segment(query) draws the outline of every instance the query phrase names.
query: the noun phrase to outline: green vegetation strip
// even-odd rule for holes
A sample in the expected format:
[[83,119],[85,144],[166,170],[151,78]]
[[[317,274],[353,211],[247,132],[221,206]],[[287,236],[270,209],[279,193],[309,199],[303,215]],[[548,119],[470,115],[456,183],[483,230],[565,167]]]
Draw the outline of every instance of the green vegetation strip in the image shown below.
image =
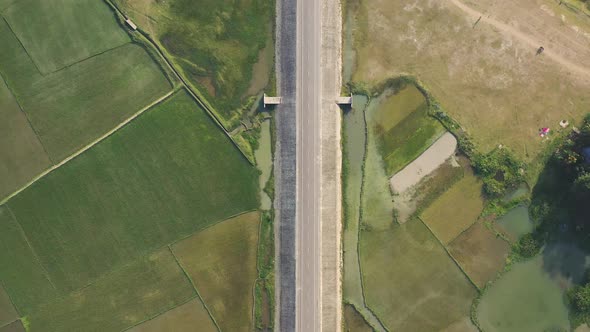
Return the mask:
[[189,95],[182,91],[144,114],[90,150],[38,181],[8,202],[55,283],[60,290],[72,290],[85,285],[105,272],[133,258],[204,228],[226,217],[258,206],[256,170],[245,161],[205,113],[199,109]]
[[[245,109],[243,105],[256,72],[252,69],[264,53],[263,48],[272,46],[272,26],[274,11],[274,1],[263,1],[259,0],[237,3],[233,1],[206,1],[196,2],[189,0],[178,0],[171,2],[160,2],[147,4],[138,0],[117,0],[116,3],[150,36],[160,45],[187,79],[190,86],[194,86],[198,94],[211,102],[215,113],[219,113],[224,123],[233,122],[229,127],[234,127],[239,123],[240,115]],[[266,57],[268,61],[263,67],[272,65],[272,57]],[[151,23],[155,18],[157,25]],[[261,80],[255,76],[254,81]]]

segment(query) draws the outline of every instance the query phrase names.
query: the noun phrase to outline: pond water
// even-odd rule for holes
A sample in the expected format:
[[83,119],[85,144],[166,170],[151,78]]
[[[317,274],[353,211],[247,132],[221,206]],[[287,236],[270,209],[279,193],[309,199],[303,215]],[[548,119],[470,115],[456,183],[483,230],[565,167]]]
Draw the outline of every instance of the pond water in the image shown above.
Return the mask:
[[540,255],[530,260],[516,264],[487,290],[483,296],[477,308],[477,318],[483,330],[489,332],[529,332],[550,331],[562,329],[569,331],[568,311],[563,297],[564,291],[556,280],[544,269],[544,257]]
[[261,125],[261,136],[259,140],[259,148],[255,152],[255,156],[258,168],[261,172],[259,179],[260,194],[261,200],[261,210],[270,210],[272,202],[270,198],[263,190],[271,174],[272,168],[272,156],[271,145],[270,124],[270,120],[264,120]]
[[360,213],[360,205],[362,178],[362,169],[365,153],[366,134],[364,113],[368,98],[362,95],[355,95],[353,99],[353,106],[351,110],[344,113],[343,122],[343,136],[344,142],[343,159],[347,166],[345,169],[346,173],[344,184],[345,210],[345,225],[343,235],[343,296],[345,301],[354,305],[363,317],[373,325],[379,327],[380,323],[372,313],[365,305],[361,280],[361,273],[359,265],[358,248]]
[[532,221],[529,216],[528,207],[524,205],[519,205],[511,210],[503,216],[499,218],[496,222],[497,227],[508,235],[514,240],[518,240],[522,236],[533,231],[534,226]]
[[529,193],[529,188],[527,184],[523,183],[520,185],[514,190],[506,194],[502,199],[502,201],[506,203],[516,199],[519,199],[523,197]]

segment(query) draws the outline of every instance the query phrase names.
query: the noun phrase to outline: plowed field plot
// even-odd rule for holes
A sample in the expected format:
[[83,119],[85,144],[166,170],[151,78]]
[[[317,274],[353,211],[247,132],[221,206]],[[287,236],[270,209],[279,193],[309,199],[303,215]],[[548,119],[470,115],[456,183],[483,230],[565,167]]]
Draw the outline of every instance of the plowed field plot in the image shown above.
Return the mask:
[[255,281],[257,276],[256,261],[258,234],[260,215],[256,212],[251,212],[224,221],[177,243],[173,245],[172,249],[182,266],[186,270],[218,324],[221,331],[254,331],[253,312],[254,301],[253,294]]
[[195,292],[189,280],[178,265],[170,250],[166,247],[153,254],[133,262],[129,265],[117,270],[85,288],[41,306],[28,316],[30,332],[97,331],[120,331],[169,309],[177,306],[196,296]]
[[197,298],[162,314],[150,320],[140,324],[129,330],[129,332],[158,332],[171,331],[194,332],[216,332],[217,329],[200,300]]
[[352,305],[346,304],[344,307],[343,318],[344,316],[344,332],[372,332],[373,330],[364,319]]
[[361,235],[360,252],[366,303],[391,331],[439,331],[457,322],[469,317],[471,303],[476,294],[476,290],[439,243],[421,221],[414,219],[402,225],[393,225],[390,229],[377,231],[363,231]]
[[2,286],[0,284],[0,326],[4,325],[13,321],[17,319],[18,315],[8,295]]
[[12,323],[2,327],[0,327],[0,332],[26,332],[26,331],[20,320],[19,320]]
[[51,163],[38,138],[28,122],[27,118],[20,108],[12,94],[0,76],[0,120],[0,132],[3,136],[0,140],[0,200],[16,190],[45,169],[50,167]]
[[124,30],[117,24],[114,14],[103,1],[87,0],[19,0],[2,12],[2,14],[42,74],[47,74],[97,54],[127,43],[131,40]]
[[464,177],[443,194],[426,209],[420,217],[428,226],[440,241],[446,245],[458,236],[462,232],[468,228],[476,221],[484,207],[484,203],[482,195],[482,182],[471,172],[466,172]]
[[510,245],[504,240],[493,233],[480,223],[476,223],[449,244],[449,250],[452,255],[474,283],[481,289],[485,286],[487,282],[493,280],[497,273],[501,271],[504,266],[510,250]]
[[258,94],[268,83],[274,58],[272,31],[274,8],[274,1],[244,1],[222,0],[212,1],[172,0],[166,1],[144,0],[116,0],[122,10],[131,17],[140,28],[149,33],[164,50],[171,55],[172,60],[188,80],[214,107],[226,124],[238,125],[243,106],[250,96]]
[[14,93],[17,101],[28,116],[33,127],[47,151],[52,161],[56,163],[99,137],[170,90],[171,86],[160,69],[143,48],[135,44],[128,44],[78,63],[46,76],[42,76],[22,45],[4,20],[0,20],[0,72],[7,84]]
[[0,243],[4,248],[0,252],[0,277],[19,308],[28,312],[39,303],[54,297],[55,293],[67,293],[93,282],[106,273],[138,257],[204,228],[217,221],[258,206],[258,172],[242,156],[223,133],[185,92],[181,91],[141,116],[94,147],[43,178],[10,200],[7,205],[17,218],[11,220],[8,208],[3,210],[9,232],[0,231]]

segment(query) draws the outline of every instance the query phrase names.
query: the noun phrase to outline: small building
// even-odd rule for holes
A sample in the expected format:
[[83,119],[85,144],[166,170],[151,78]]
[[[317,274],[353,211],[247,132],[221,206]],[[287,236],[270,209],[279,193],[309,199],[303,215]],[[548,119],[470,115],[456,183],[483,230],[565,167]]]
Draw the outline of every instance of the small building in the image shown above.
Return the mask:
[[138,30],[137,29],[137,26],[131,21],[132,20],[128,18],[127,17],[125,21],[128,26],[134,31]]
[[352,106],[353,97],[352,94],[349,96],[343,97],[339,97],[336,99],[336,103],[341,106]]
[[265,109],[268,106],[274,105],[278,105],[282,103],[282,97],[271,97],[264,94],[263,97],[263,104]]

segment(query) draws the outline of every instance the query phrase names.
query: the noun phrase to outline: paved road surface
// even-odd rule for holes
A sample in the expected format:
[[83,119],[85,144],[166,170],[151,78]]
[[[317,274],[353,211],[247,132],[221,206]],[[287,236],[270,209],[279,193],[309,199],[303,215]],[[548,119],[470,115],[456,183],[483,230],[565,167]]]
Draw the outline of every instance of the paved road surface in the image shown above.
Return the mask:
[[297,122],[297,257],[297,331],[308,332],[321,330],[320,290],[321,276],[320,247],[321,230],[320,217],[320,176],[321,172],[320,155],[320,127],[321,93],[322,89],[320,65],[321,57],[321,1],[315,0],[299,0],[297,14],[297,92],[296,96]]
[[296,324],[296,226],[296,153],[297,135],[296,120],[297,116],[295,103],[296,87],[296,44],[297,40],[296,25],[297,0],[277,0],[277,64],[278,93],[283,97],[283,104],[276,108],[277,147],[275,155],[275,183],[277,183],[277,191],[275,203],[276,217],[276,227],[275,231],[277,250],[277,276],[276,280],[277,300],[277,315],[276,330],[283,332],[294,332]]

